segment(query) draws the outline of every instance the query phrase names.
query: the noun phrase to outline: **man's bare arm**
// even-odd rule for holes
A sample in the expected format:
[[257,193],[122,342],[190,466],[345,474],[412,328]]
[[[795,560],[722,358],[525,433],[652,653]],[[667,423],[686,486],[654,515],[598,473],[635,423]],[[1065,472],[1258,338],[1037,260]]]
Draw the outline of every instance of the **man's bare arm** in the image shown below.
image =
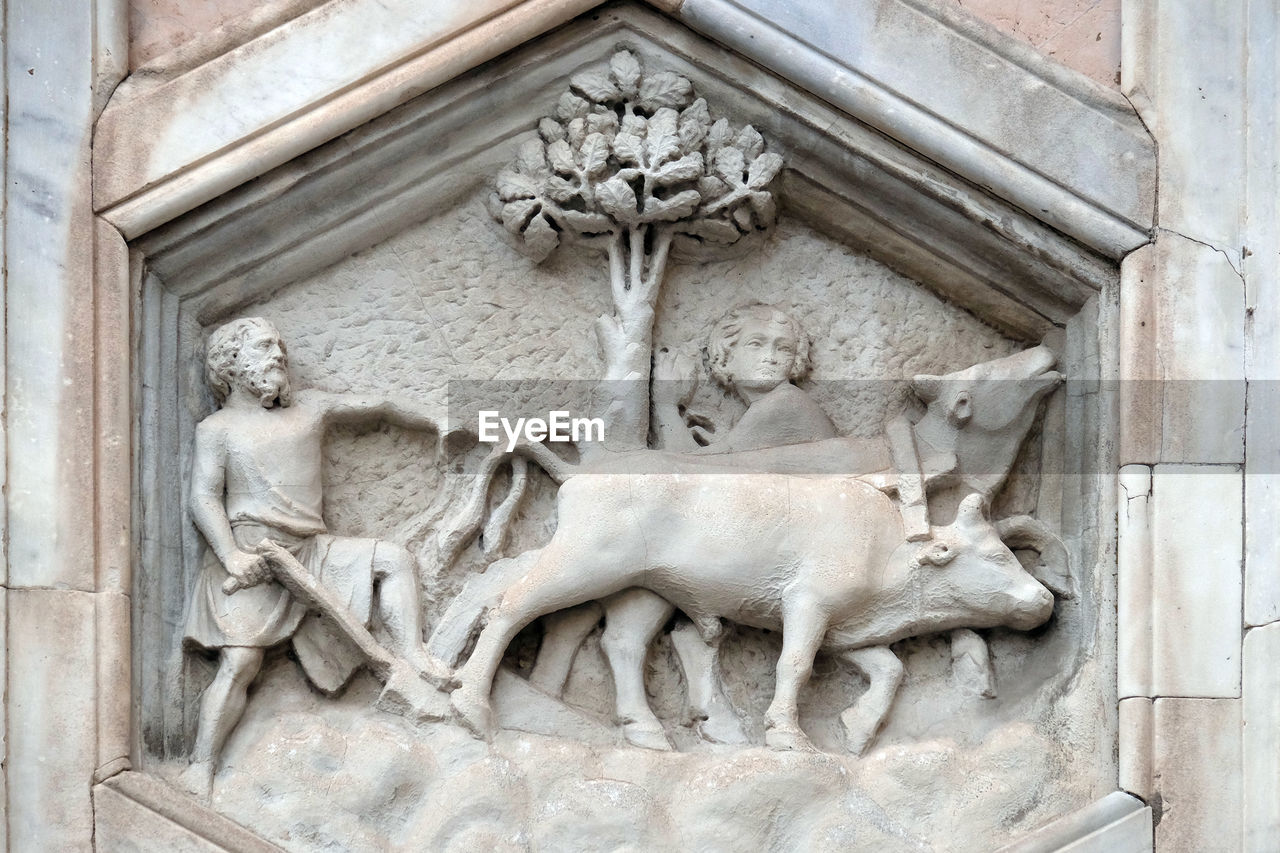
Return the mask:
[[684,355],[665,348],[654,354],[652,393],[652,410],[655,422],[659,447],[665,450],[684,452],[696,452],[700,447],[684,420],[679,407],[688,403],[697,387],[696,366],[692,360]]
[[399,427],[417,430],[439,432],[443,426],[441,419],[408,401],[398,398],[351,394],[337,394],[312,390],[307,392],[321,410],[326,425],[338,423],[365,423],[377,421],[385,421]]
[[242,588],[261,582],[267,578],[267,567],[258,555],[242,551],[236,545],[224,504],[225,472],[225,438],[221,431],[203,422],[197,426],[196,434],[190,509],[193,520],[220,561]]
[[236,548],[224,503],[225,471],[225,447],[222,433],[202,422],[196,429],[190,511],[194,522],[220,560],[225,563],[228,556]]

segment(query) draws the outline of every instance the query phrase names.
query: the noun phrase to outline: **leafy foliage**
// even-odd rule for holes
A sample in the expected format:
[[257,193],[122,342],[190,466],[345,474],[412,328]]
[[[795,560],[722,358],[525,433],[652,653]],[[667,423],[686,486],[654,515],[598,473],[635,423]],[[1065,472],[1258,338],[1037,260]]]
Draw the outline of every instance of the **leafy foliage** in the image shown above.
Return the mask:
[[722,246],[735,243],[745,235],[772,227],[777,209],[768,187],[782,168],[781,156],[766,151],[763,137],[749,125],[735,131],[725,119],[714,120],[704,99],[695,98],[691,81],[670,71],[646,72],[636,55],[623,49],[612,57],[607,67],[575,74],[552,115],[540,120],[537,138],[522,144],[513,163],[498,174],[491,209],[508,230],[520,237],[527,252],[541,262],[564,240],[646,229],[659,224],[692,241]]

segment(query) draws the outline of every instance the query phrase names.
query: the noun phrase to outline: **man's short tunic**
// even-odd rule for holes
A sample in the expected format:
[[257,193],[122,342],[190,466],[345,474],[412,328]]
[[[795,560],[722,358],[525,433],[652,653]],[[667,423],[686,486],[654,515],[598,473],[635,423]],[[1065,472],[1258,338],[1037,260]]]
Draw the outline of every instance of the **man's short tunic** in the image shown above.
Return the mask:
[[[227,595],[221,586],[230,576],[211,549],[206,551],[188,617],[184,643],[215,651],[227,646],[266,648],[291,640],[303,669],[320,690],[331,692],[341,689],[364,660],[360,653],[327,619],[310,611],[279,584],[270,581]],[[373,559],[378,540],[321,534],[301,539],[254,524],[239,522],[232,529],[237,544],[242,550],[251,551],[265,537],[287,548],[300,563],[329,589],[338,595],[356,618],[368,624],[371,618]]]

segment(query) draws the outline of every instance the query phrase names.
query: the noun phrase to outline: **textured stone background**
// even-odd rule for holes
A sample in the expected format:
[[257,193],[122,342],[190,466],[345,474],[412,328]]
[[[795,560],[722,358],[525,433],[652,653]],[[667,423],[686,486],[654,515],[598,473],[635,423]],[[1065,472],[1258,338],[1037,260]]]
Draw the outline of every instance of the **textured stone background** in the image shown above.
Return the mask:
[[[1112,789],[1103,695],[1077,603],[1066,603],[1037,635],[989,631],[1001,696],[983,701],[953,679],[947,640],[923,637],[896,645],[908,674],[877,748],[868,757],[780,755],[758,748],[737,752],[708,747],[685,728],[684,683],[667,638],[656,641],[646,669],[652,703],[682,754],[598,747],[505,731],[491,750],[447,723],[418,730],[370,707],[377,689],[366,677],[337,702],[316,698],[291,662],[281,657],[260,683],[219,775],[217,807],[292,849],[837,849],[846,848],[962,850],[988,848]],[[449,380],[505,380],[514,414],[533,414],[565,377],[585,389],[600,367],[592,324],[609,306],[604,256],[569,248],[537,268],[508,245],[477,194],[448,211],[243,311],[272,318],[287,339],[296,384],[346,392],[397,394],[444,417]],[[902,379],[918,372],[944,372],[1007,354],[1018,347],[963,310],[795,220],[785,220],[766,243],[741,260],[671,267],[658,312],[655,343],[697,353],[711,324],[730,306],[753,298],[780,303],[802,318],[814,340],[814,393],[844,433],[871,434],[904,404]],[[437,565],[433,534],[472,482],[469,473],[486,449],[461,436],[438,458],[438,435],[385,427],[335,430],[326,447],[327,516],[333,532],[407,542],[420,556],[432,622],[466,578],[486,565],[475,545],[449,570]],[[763,742],[763,711],[771,698],[780,637],[770,632],[738,628],[724,642],[726,688],[756,745]],[[856,672],[823,655],[802,700],[802,722],[820,747],[841,753],[837,717],[865,688]],[[614,689],[595,635],[580,652],[565,698],[607,721]],[[506,553],[543,545],[554,529],[554,486],[537,473]],[[727,427],[742,409],[707,380],[694,405]],[[536,624],[514,643],[508,661],[527,667],[539,641]]]

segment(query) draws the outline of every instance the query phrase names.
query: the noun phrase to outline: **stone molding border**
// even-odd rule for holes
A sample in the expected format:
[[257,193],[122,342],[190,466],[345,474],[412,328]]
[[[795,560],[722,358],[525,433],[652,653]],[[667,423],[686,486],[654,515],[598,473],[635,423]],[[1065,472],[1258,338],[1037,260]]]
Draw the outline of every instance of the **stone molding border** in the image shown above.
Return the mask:
[[[829,103],[1114,259],[1145,242],[1154,215],[1155,146],[1125,100],[1074,72],[1057,68],[1030,48],[927,0],[881,0],[844,6],[830,17],[774,0],[687,0],[676,4],[653,1],[652,5],[732,50],[773,69]],[[123,87],[97,124],[94,207],[131,239],[599,5],[598,0],[496,0],[462,4],[443,14],[410,0],[333,0],[156,88]],[[318,72],[289,87],[278,86],[301,54]],[[255,90],[262,96],[235,115],[227,115],[225,96]],[[386,31],[373,53],[362,36]]]

